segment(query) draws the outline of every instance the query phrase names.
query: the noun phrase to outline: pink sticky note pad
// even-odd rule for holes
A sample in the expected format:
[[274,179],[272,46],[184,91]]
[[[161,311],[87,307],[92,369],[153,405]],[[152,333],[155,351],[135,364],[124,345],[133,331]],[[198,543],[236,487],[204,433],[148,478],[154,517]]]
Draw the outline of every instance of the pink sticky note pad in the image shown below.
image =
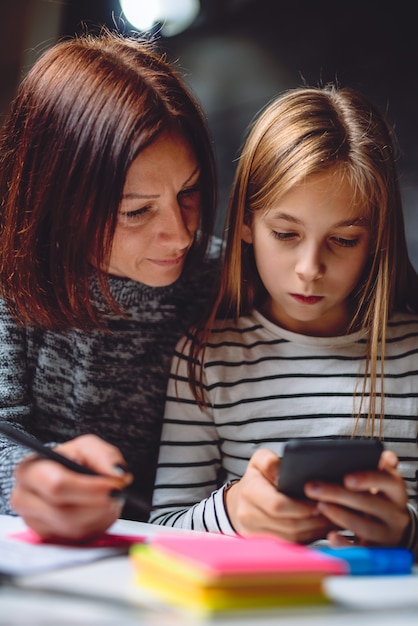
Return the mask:
[[335,575],[347,573],[347,566],[341,559],[333,558],[325,558],[320,552],[309,547],[284,541],[274,537],[262,536],[243,538],[228,537],[220,535],[195,536],[191,535],[183,536],[166,534],[154,537],[150,542],[152,547],[170,556],[205,570],[209,575],[224,576],[250,574],[279,574],[316,573],[322,575]]
[[59,545],[71,547],[81,547],[92,548],[96,547],[101,548],[107,547],[112,548],[128,548],[135,543],[141,543],[145,541],[144,536],[132,535],[122,535],[110,533],[104,533],[94,539],[80,542],[68,541],[46,541],[39,537],[32,529],[28,529],[21,532],[10,534],[9,537],[30,544]]

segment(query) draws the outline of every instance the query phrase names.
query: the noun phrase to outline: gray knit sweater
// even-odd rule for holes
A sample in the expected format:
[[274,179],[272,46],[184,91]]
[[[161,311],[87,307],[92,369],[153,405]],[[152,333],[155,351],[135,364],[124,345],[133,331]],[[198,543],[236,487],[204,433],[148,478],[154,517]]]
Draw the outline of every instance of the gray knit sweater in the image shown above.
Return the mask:
[[[86,433],[95,433],[119,448],[134,475],[137,491],[147,502],[151,500],[170,361],[175,344],[202,309],[209,295],[214,275],[213,266],[207,266],[188,279],[184,274],[174,285],[154,289],[128,279],[109,277],[110,293],[126,312],[126,317],[112,315],[108,317],[109,334],[96,330],[87,333],[74,329],[64,333],[18,328],[10,317],[4,303],[0,301],[0,419],[16,423],[45,443],[59,443]],[[14,468],[28,450],[0,436],[0,514],[13,514],[9,504]],[[92,279],[92,300],[102,305],[103,300],[97,280]],[[140,514],[125,508],[123,517],[141,519]]]

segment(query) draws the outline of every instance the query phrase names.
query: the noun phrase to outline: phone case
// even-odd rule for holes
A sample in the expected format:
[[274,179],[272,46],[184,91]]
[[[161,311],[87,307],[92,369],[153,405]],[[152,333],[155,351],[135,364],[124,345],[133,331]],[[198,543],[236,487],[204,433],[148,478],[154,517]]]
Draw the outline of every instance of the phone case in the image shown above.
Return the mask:
[[376,469],[384,445],[379,440],[369,439],[292,439],[287,442],[281,462],[278,487],[280,491],[294,498],[305,499],[304,488],[305,483],[314,480],[335,483],[341,483],[345,474],[353,472],[371,470]]

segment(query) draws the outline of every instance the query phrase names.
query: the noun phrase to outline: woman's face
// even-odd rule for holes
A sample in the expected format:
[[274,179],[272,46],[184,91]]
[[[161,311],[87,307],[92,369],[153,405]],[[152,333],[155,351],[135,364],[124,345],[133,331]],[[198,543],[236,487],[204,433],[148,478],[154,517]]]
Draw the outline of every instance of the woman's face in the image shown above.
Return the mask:
[[176,132],[168,132],[163,134],[152,144],[142,151],[132,163],[128,171],[118,214],[117,224],[112,244],[108,273],[140,282],[153,287],[167,286],[177,280],[181,274],[187,253],[193,242],[200,218],[200,169],[195,155],[189,144],[182,135]]

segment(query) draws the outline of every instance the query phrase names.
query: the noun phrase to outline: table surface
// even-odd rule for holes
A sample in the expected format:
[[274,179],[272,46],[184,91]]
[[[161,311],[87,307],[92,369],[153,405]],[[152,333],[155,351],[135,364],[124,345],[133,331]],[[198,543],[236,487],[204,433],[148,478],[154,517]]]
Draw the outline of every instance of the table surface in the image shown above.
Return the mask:
[[[5,626],[50,625],[71,626],[75,624],[108,626],[112,625],[125,626],[187,626],[212,621],[218,626],[264,626],[276,624],[280,621],[289,626],[353,626],[371,626],[375,624],[381,626],[418,626],[418,569],[410,576],[351,577],[341,576],[328,578],[325,582],[327,593],[333,600],[332,605],[321,607],[296,607],[264,611],[235,613],[224,617],[218,616],[213,620],[179,611],[159,603],[136,584],[133,575],[133,569],[127,555],[118,555],[88,563],[28,576],[20,576],[0,586],[0,625]],[[143,523],[120,520],[108,530],[116,533],[151,537],[155,534],[174,530]],[[26,529],[23,521],[19,518],[0,516],[0,537],[7,537],[10,533]]]

